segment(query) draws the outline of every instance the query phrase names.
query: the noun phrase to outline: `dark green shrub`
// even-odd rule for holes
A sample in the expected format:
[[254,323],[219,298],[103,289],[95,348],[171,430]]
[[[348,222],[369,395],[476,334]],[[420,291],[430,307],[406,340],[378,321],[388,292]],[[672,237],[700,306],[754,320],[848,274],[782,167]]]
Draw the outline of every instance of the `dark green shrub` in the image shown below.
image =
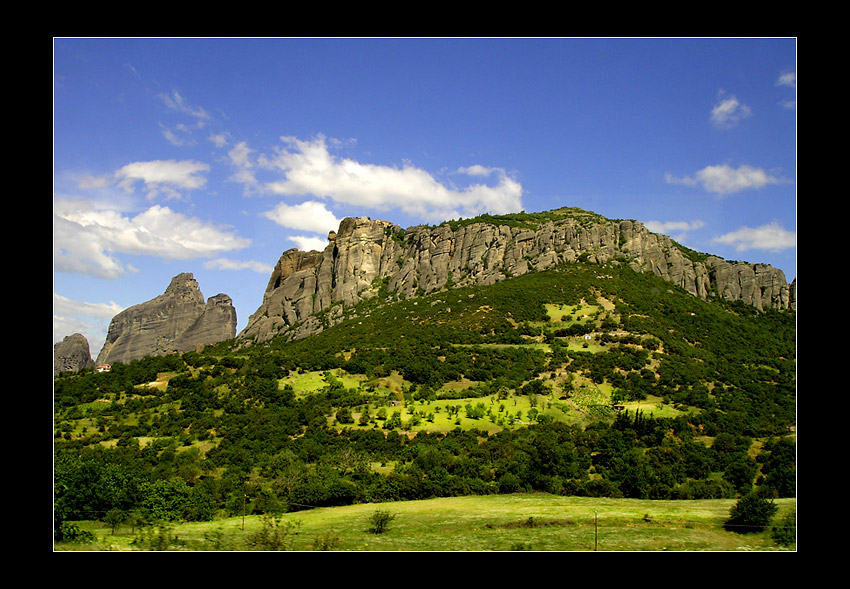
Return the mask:
[[386,532],[391,521],[395,519],[395,515],[387,511],[376,510],[370,518],[370,526],[369,531],[375,534],[380,534]]
[[776,543],[781,546],[790,546],[796,543],[796,508],[781,517],[777,524],[772,527],[771,532],[771,536]]
[[724,524],[725,529],[738,533],[749,533],[765,531],[779,508],[772,499],[755,493],[749,493],[739,499],[730,511],[730,517]]

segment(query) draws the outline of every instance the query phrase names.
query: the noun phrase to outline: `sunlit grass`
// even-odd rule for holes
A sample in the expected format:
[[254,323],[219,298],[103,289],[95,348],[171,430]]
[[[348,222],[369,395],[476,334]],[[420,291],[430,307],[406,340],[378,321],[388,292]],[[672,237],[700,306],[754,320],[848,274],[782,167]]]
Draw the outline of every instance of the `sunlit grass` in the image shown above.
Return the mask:
[[[289,550],[307,551],[328,547],[337,550],[360,551],[503,551],[516,550],[559,551],[705,551],[778,550],[767,531],[755,534],[737,534],[722,527],[735,500],[669,501],[567,497],[537,493],[506,495],[459,497],[315,509],[280,515],[278,526],[286,530],[285,547]],[[177,538],[170,549],[210,550],[214,549],[245,550],[263,548],[249,543],[267,521],[263,516],[249,515],[244,518],[238,517],[211,522],[174,525],[169,528],[170,535]],[[88,549],[134,549],[133,536],[128,526],[120,527],[115,535],[102,524],[87,522],[83,526],[97,535],[97,543]],[[388,511],[395,516],[384,534],[369,532],[369,519],[378,510]],[[778,499],[779,517],[797,504],[795,499]]]

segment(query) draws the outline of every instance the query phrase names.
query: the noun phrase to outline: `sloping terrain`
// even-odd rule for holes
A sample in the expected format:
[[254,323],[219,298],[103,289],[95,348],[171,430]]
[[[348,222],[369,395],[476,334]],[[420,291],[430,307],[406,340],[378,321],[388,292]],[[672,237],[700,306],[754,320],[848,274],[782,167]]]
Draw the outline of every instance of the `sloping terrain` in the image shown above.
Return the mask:
[[242,512],[267,513],[346,504],[535,490],[564,495],[666,499],[731,498],[759,489],[780,497],[795,496],[795,319],[793,311],[757,310],[748,304],[700,299],[656,276],[621,266],[573,263],[483,286],[447,289],[404,301],[386,291],[349,309],[340,321],[312,337],[289,342],[284,337],[241,349],[233,340],[179,356],[153,357],[114,366],[111,373],[80,372],[55,379],[55,461],[57,526],[68,520],[135,516],[147,521],[212,519]]

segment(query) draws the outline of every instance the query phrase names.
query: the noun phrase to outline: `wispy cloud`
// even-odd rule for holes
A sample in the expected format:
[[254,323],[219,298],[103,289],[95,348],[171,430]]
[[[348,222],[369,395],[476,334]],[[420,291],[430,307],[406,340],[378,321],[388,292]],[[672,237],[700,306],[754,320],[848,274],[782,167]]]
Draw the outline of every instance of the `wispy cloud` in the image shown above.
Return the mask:
[[[793,89],[796,95],[796,72],[785,72],[780,75],[776,82],[776,86],[789,87]],[[796,98],[789,100],[785,100],[781,102],[783,107],[789,109],[796,109]]]
[[159,97],[167,107],[179,113],[188,115],[200,121],[207,121],[211,119],[210,114],[204,109],[200,107],[190,105],[178,91],[174,90],[171,94],[160,94]]
[[160,94],[158,98],[171,110],[182,115],[187,115],[194,120],[192,125],[180,123],[171,128],[160,123],[163,136],[173,145],[180,147],[196,145],[197,141],[193,135],[195,130],[203,129],[212,119],[211,115],[201,107],[191,105],[178,91],[174,90],[171,94]]
[[711,121],[714,126],[721,129],[729,129],[736,126],[742,119],[752,116],[752,109],[748,106],[740,102],[734,95],[726,97],[724,92],[721,91],[719,101],[713,108],[711,114]]
[[260,274],[267,275],[273,271],[274,266],[258,261],[242,261],[225,258],[218,258],[204,262],[204,268],[212,270],[228,270],[237,271],[246,269]]
[[644,223],[644,226],[650,231],[670,236],[677,241],[684,242],[689,232],[697,230],[703,227],[704,223],[700,220],[692,221],[671,221],[663,222],[651,220]]

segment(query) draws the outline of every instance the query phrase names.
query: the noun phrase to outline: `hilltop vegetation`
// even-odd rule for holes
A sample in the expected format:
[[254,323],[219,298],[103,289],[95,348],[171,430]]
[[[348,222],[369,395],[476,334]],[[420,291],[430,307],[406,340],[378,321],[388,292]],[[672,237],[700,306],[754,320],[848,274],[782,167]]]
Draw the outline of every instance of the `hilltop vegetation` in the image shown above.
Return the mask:
[[531,273],[489,286],[452,289],[402,301],[378,296],[346,310],[346,320],[310,338],[288,342],[279,339],[240,349],[231,341],[196,352],[116,364],[109,374],[89,370],[59,376],[54,382],[56,527],[76,520],[205,521],[247,513],[268,514],[361,503],[541,491],[557,495],[647,499],[737,498],[756,489],[773,497],[795,497],[795,317],[792,311],[758,311],[745,305],[701,300],[656,277],[619,266],[569,264],[550,271]]

